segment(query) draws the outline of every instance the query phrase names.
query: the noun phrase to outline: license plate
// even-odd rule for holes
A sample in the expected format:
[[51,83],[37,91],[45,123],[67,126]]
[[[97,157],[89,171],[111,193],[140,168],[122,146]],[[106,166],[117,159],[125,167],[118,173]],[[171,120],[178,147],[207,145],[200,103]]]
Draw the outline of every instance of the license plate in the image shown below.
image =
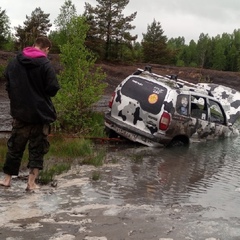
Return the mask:
[[114,126],[114,130],[119,134],[133,141],[135,141],[137,137],[137,135],[135,134],[133,134],[129,132],[118,127]]

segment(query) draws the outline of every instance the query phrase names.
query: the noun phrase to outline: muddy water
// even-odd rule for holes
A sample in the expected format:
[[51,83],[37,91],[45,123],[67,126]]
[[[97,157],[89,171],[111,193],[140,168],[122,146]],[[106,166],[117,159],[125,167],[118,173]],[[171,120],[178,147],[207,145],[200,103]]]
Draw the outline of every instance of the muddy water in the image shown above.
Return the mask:
[[[11,188],[5,189],[0,189],[0,239],[21,239],[54,239],[63,240],[67,239],[106,240],[136,239],[134,240],[157,239],[179,240],[190,239],[195,240],[208,239],[234,240],[240,239],[240,182],[239,178],[240,166],[239,160],[240,146],[240,138],[206,143],[196,143],[187,148],[163,149],[154,149],[146,147],[130,145],[97,145],[96,148],[105,148],[107,154],[104,166],[100,167],[74,165],[70,171],[56,177],[58,184],[56,188],[49,186],[43,186],[40,191],[30,194],[25,192],[26,181],[15,178]],[[94,173],[99,173],[101,178],[97,181],[90,180]]]
[[[12,188],[0,188],[0,239],[15,240],[29,239],[54,240],[82,239],[89,240],[120,240],[124,239],[147,240],[155,239],[160,240],[166,239],[171,240],[206,240],[240,240],[240,234],[240,149],[240,138],[228,139],[204,143],[195,143],[187,148],[159,149],[130,144],[116,144],[96,145],[96,149],[105,149],[106,157],[104,166],[98,168],[74,165],[70,171],[56,177],[57,187],[43,186],[40,191],[30,194],[25,192],[26,180],[14,178]],[[1,103],[1,128],[4,132],[10,128],[9,104],[7,98],[0,91]],[[100,179],[96,181],[90,180],[94,173],[100,174]],[[27,173],[21,172],[21,176]]]
[[109,201],[110,195],[113,202],[127,202],[131,204],[150,204],[162,206],[177,204],[197,204],[209,209],[208,215],[227,218],[240,216],[240,180],[239,176],[240,170],[240,138],[206,143],[199,143],[193,144],[188,148],[164,149],[154,149],[142,147],[128,148],[118,148],[109,150],[113,163],[116,159],[121,166],[104,171],[101,182],[96,184],[91,191],[90,195],[94,189],[94,193],[97,194],[98,201],[102,202]]

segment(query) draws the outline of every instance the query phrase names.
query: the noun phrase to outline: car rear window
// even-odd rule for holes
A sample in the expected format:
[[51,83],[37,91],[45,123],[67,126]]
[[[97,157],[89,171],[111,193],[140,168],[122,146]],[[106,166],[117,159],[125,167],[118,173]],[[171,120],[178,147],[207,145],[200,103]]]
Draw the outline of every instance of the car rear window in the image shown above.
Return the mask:
[[131,77],[123,86],[121,90],[122,94],[130,98],[137,100],[140,104],[141,108],[145,111],[149,112],[153,114],[158,114],[160,111],[165,98],[167,92],[166,88],[156,83],[154,83],[145,79],[140,78],[136,77]]

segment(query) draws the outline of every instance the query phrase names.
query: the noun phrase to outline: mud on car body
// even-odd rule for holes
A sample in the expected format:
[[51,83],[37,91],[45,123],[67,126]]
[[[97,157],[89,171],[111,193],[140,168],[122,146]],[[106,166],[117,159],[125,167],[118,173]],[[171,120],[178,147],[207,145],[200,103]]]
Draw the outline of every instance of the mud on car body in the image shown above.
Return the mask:
[[132,141],[141,143],[148,146],[165,146],[184,145],[194,141],[204,141],[212,139],[234,136],[238,135],[239,131],[233,125],[240,113],[240,93],[232,89],[223,86],[212,84],[194,84],[178,79],[177,76],[163,76],[152,73],[150,67],[144,69],[146,70],[139,69],[120,83],[116,88],[109,103],[109,110],[105,115],[105,128],[110,136],[122,136]]

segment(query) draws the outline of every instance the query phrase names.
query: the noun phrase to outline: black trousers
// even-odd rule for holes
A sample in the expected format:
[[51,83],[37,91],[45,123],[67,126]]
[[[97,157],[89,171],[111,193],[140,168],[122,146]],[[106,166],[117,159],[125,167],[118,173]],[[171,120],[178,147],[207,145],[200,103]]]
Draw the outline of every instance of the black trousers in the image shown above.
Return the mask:
[[12,132],[7,144],[8,149],[5,162],[3,168],[3,173],[10,175],[18,175],[20,168],[23,154],[28,143],[28,151],[29,155],[27,168],[36,168],[42,171],[43,167],[43,158],[45,154],[49,151],[49,143],[47,137],[50,131],[50,124],[31,124],[20,121],[14,119],[13,121]]

